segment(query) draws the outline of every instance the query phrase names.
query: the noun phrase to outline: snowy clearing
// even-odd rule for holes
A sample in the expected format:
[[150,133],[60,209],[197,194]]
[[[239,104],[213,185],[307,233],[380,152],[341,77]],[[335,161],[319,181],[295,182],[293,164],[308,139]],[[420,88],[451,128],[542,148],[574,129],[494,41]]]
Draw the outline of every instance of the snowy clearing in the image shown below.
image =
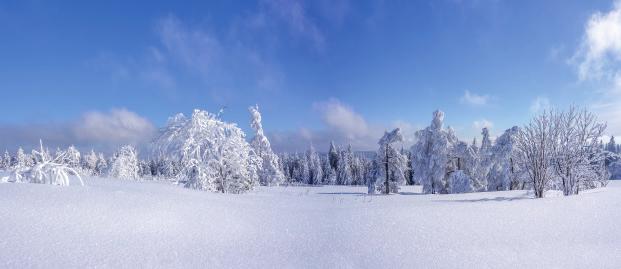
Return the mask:
[[401,194],[386,196],[367,196],[365,187],[331,186],[299,187],[261,187],[245,195],[227,195],[187,189],[161,182],[141,182],[93,178],[88,178],[86,187],[76,186],[63,187],[39,184],[0,184],[0,213],[2,217],[0,249],[0,267],[7,268],[182,268],[492,268],[619,268],[621,264],[621,231],[618,227],[621,217],[621,182],[612,180],[607,188],[593,190],[577,196],[536,199],[528,191],[514,191],[440,195],[421,195],[419,187],[404,187]]

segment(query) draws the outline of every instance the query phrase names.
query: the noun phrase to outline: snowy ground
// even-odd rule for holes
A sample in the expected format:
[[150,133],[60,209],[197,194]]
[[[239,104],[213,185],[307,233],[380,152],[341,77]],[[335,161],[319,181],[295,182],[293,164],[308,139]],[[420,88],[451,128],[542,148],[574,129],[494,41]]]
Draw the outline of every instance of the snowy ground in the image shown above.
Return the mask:
[[190,190],[159,182],[136,182],[90,178],[86,187],[75,186],[65,187],[29,184],[0,184],[0,268],[172,268],[504,268],[621,268],[621,182],[611,182],[607,188],[573,197],[554,197],[536,200],[524,191],[445,195],[420,195],[417,187],[405,188],[401,195],[379,196],[365,196],[366,187],[292,187],[262,188],[245,195],[224,195]]

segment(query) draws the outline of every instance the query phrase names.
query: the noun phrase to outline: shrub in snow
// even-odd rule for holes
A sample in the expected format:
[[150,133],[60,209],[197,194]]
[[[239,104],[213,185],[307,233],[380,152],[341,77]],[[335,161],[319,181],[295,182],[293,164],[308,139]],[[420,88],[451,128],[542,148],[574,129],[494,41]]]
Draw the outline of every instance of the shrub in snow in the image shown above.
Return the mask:
[[402,142],[403,138],[399,128],[397,128],[392,131],[385,133],[378,143],[380,147],[377,153],[377,159],[378,169],[376,185],[379,192],[384,194],[393,193],[398,193],[399,189],[399,186],[405,184],[405,174],[407,162],[407,158],[398,150],[394,148],[394,143]]
[[181,114],[172,117],[154,144],[155,153],[161,157],[173,159],[179,163],[182,171],[178,177],[181,182],[185,182],[185,187],[203,190],[226,193],[241,193],[251,189],[258,183],[258,173],[262,165],[262,159],[256,155],[251,147],[246,141],[244,132],[234,124],[221,121],[217,116],[206,111],[194,110],[191,118],[186,118]]
[[109,176],[114,178],[123,179],[139,179],[139,164],[137,154],[135,148],[129,145],[121,147],[114,155],[109,171]]
[[472,192],[474,188],[473,189],[471,178],[461,170],[458,170],[451,173],[448,180],[448,189],[449,193],[465,193]]
[[279,166],[279,159],[277,155],[273,153],[269,141],[263,132],[261,115],[258,109],[258,105],[249,107],[249,111],[251,116],[251,126],[255,132],[255,135],[250,144],[254,150],[254,153],[262,159],[262,164],[258,172],[259,176],[259,182],[263,185],[277,185],[284,182],[284,176]]
[[72,175],[78,178],[81,184],[84,185],[84,184],[80,175],[77,171],[61,161],[67,156],[68,152],[61,152],[56,158],[52,159],[48,153],[44,149],[41,141],[39,151],[33,150],[32,155],[36,164],[30,167],[19,163],[15,166],[9,177],[4,180],[8,182],[27,183],[50,184],[64,186],[70,185],[69,177]]

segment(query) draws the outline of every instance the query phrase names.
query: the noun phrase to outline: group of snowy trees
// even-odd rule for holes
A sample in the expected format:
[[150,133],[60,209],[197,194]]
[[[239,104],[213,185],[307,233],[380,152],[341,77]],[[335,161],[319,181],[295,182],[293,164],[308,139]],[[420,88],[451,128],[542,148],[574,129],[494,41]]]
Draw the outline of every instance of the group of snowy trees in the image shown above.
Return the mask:
[[[73,145],[64,150],[58,149],[52,154],[49,149],[45,148],[42,141],[39,149],[33,150],[29,155],[20,147],[12,157],[7,150],[0,160],[0,170],[12,171],[13,177],[17,181],[26,174],[30,175],[35,170],[40,171],[44,168],[54,168],[58,170],[48,170],[55,175],[65,174],[70,175],[107,176],[125,179],[140,179],[138,156],[135,149],[129,145],[121,147],[111,158],[106,159],[103,153],[95,153],[93,149],[87,155],[82,155]],[[58,185],[68,185],[68,178],[63,178],[62,182],[58,180],[34,180],[28,181],[34,183],[46,183]],[[43,173],[38,176],[43,178]]]
[[190,119],[180,114],[171,118],[159,137],[154,142],[154,148],[157,159],[171,160],[178,167],[176,176],[186,187],[191,188],[226,193],[241,193],[251,189],[258,184],[267,185],[277,185],[283,183],[285,178],[281,168],[278,156],[273,153],[269,141],[263,131],[261,115],[257,105],[249,108],[251,119],[251,126],[255,132],[253,139],[248,143],[244,132],[235,124],[222,121],[219,116],[202,110],[195,110]]
[[285,184],[291,184],[330,185],[362,185],[366,184],[366,178],[370,168],[370,162],[368,158],[353,152],[351,146],[342,148],[331,142],[328,154],[319,154],[312,145],[305,153],[284,153],[280,154],[280,166],[285,177]]
[[561,190],[566,195],[577,194],[580,190],[604,186],[609,178],[605,165],[605,155],[599,144],[606,125],[599,123],[594,115],[588,111],[570,107],[568,111],[550,111],[537,116],[523,128],[513,127],[507,130],[492,143],[487,128],[483,128],[481,146],[477,147],[474,142],[471,146],[459,141],[451,128],[443,129],[444,114],[440,111],[435,111],[431,126],[416,132],[417,142],[412,148],[412,168],[415,182],[422,184],[424,193],[450,193],[507,190],[533,188],[536,197],[543,197],[545,191],[550,189]]
[[518,159],[531,182],[536,197],[542,197],[545,190],[554,188],[562,190],[565,195],[577,194],[580,190],[603,186],[610,176],[605,166],[605,157],[604,150],[598,146],[606,125],[598,122],[595,115],[585,110],[579,110],[571,106],[568,111],[551,111],[543,113],[537,116],[519,132],[517,141]]
[[[40,163],[45,159],[51,160],[52,159],[57,163],[62,164],[82,174],[91,175],[102,175],[107,174],[108,161],[102,153],[97,154],[92,150],[86,156],[81,156],[80,152],[73,146],[71,146],[64,150],[58,149],[57,148],[53,155],[50,150],[45,148],[34,150],[29,154],[27,153],[20,147],[14,155],[12,155],[7,151],[5,151],[0,160],[0,170],[13,170],[21,168],[27,168],[32,167]],[[43,156],[47,158],[42,158]]]
[[92,150],[83,156],[73,145],[64,150],[58,149],[53,157],[42,145],[40,150],[27,154],[20,148],[12,157],[7,151],[0,159],[0,170],[29,171],[34,167],[62,167],[65,175],[73,173],[94,176],[105,176],[122,179],[160,178],[174,180],[189,188],[226,193],[241,193],[260,185],[268,186],[286,184],[367,185],[370,193],[396,193],[404,184],[421,184],[425,193],[456,193],[524,189],[533,189],[536,197],[542,197],[546,190],[561,190],[566,195],[576,194],[581,190],[604,186],[610,175],[607,169],[613,162],[620,162],[619,147],[612,137],[606,145],[600,140],[605,128],[592,113],[572,107],[567,111],[550,111],[537,116],[522,128],[512,127],[492,141],[488,128],[482,128],[480,146],[475,140],[470,144],[459,140],[452,128],[444,126],[444,112],[435,110],[430,126],[416,132],[416,142],[408,151],[401,146],[403,138],[399,129],[387,132],[379,139],[377,152],[354,152],[350,146],[337,146],[332,142],[326,154],[319,154],[311,144],[307,152],[275,154],[264,131],[258,105],[248,108],[250,115],[250,125],[254,132],[253,138],[247,141],[245,133],[235,124],[223,121],[218,115],[196,109],[188,119],[182,113],[171,117],[152,145],[153,153],[146,159],[141,159],[133,146],[122,146],[109,158]]

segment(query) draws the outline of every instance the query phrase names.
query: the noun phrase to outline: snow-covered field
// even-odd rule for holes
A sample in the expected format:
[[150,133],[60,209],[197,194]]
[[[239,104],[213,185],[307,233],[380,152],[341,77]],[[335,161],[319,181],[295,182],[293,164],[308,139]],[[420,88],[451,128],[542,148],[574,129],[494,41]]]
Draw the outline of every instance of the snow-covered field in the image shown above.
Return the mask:
[[87,180],[87,186],[62,187],[36,184],[0,184],[0,267],[5,268],[576,268],[621,268],[621,182],[613,181],[605,188],[571,197],[552,197],[531,200],[532,194],[521,191],[442,195],[421,195],[418,187],[405,187],[400,194],[385,196],[366,196],[366,187],[325,186],[321,187],[283,187],[261,188],[243,195],[226,195],[187,189],[161,182],[139,182],[92,178]]

